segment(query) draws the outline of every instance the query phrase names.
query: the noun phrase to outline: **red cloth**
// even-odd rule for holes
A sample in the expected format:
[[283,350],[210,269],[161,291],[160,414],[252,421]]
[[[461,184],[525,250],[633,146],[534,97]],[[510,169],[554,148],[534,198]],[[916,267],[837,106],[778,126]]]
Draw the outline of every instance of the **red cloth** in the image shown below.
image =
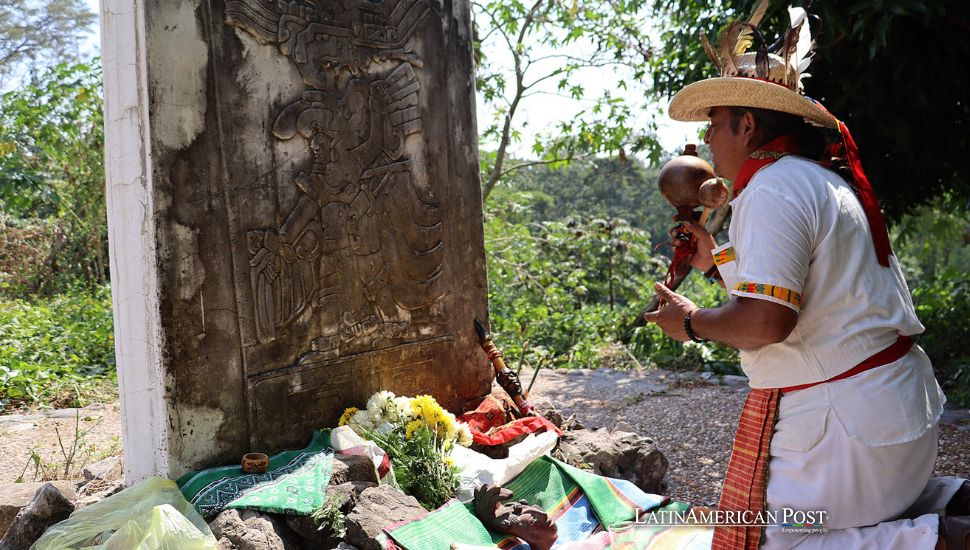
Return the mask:
[[[752,389],[744,403],[718,506],[719,510],[742,511],[748,510],[755,512],[764,511],[766,507],[765,501],[770,443],[777,415],[777,408],[781,393],[779,389]],[[715,527],[711,550],[757,550],[764,530],[760,527]]]
[[495,396],[490,395],[473,411],[467,412],[460,416],[459,420],[467,423],[471,430],[474,443],[491,446],[504,444],[520,436],[532,433],[537,433],[545,430],[552,431],[561,436],[562,432],[550,421],[540,416],[524,417],[507,422],[507,406]]
[[844,153],[850,167],[854,182],[853,188],[859,198],[869,223],[878,261],[882,266],[889,267],[888,257],[893,254],[886,225],[877,199],[869,181],[863,170],[858,149],[847,127],[843,122],[839,120],[839,130],[842,136]]
[[797,151],[797,142],[793,134],[785,134],[770,141],[752,153],[744,162],[733,184],[733,193],[736,198],[746,186],[755,173],[762,168],[774,162],[783,156]]

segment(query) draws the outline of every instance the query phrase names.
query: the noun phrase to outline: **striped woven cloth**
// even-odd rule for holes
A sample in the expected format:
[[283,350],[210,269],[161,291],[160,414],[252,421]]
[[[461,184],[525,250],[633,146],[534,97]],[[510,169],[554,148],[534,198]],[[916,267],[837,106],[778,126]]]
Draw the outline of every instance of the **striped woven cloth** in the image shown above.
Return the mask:
[[[765,510],[765,504],[770,443],[777,415],[777,410],[781,392],[777,389],[752,389],[745,402],[735,437],[732,452],[724,482],[718,508],[723,510],[760,512]],[[719,527],[715,529],[711,550],[758,550],[763,533],[763,527]]]
[[[610,540],[605,526],[634,519],[637,507],[644,510],[664,509],[686,511],[689,504],[669,501],[666,497],[645,493],[628,481],[594,475],[546,456],[536,460],[521,474],[504,486],[512,492],[516,501],[522,499],[545,510],[557,525],[558,539],[553,547],[557,550],[601,550],[610,548]],[[508,550],[527,550],[530,546],[516,538],[489,532],[474,515],[471,505],[454,500],[419,520],[384,529],[390,536],[385,542],[385,548],[413,550],[450,550],[452,543]],[[636,533],[638,548],[667,548],[679,550],[710,548],[710,528],[672,528],[639,526]]]

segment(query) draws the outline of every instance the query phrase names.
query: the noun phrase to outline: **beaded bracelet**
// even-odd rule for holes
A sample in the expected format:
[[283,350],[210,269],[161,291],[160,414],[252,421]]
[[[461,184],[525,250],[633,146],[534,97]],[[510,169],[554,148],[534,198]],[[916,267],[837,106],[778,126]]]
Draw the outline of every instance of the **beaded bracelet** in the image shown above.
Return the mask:
[[691,312],[686,315],[684,319],[684,328],[687,335],[691,341],[698,343],[704,343],[709,340],[698,338],[692,330],[691,321]]

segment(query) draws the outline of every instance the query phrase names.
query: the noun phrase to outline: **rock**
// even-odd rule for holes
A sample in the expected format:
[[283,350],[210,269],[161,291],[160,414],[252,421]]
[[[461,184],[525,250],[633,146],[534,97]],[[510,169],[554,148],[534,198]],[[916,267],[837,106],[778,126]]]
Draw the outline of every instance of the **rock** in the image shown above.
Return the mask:
[[58,409],[52,410],[46,415],[48,418],[61,419],[71,418],[72,419],[77,417],[82,414],[82,409],[74,408],[68,408],[64,409]]
[[616,423],[613,427],[613,432],[631,432],[635,433],[635,428],[625,421],[621,421]]
[[279,516],[271,514],[266,514],[250,510],[245,510],[240,513],[240,517],[244,523],[251,531],[255,531],[266,534],[267,540],[272,540],[274,534],[282,544],[283,550],[297,550],[292,541],[294,535],[290,529],[286,526],[285,516]]
[[36,492],[31,501],[18,513],[0,541],[0,550],[20,550],[28,548],[51,526],[68,518],[74,510],[74,505],[52,483],[44,483]]
[[[0,537],[2,537],[19,512],[30,503],[35,494],[45,483],[41,482],[32,482],[28,483],[12,483],[0,484]],[[76,496],[74,485],[71,481],[58,480],[50,483],[66,498],[72,501]]]
[[[313,518],[302,516],[286,516],[286,524],[291,530],[302,539],[303,546],[307,548],[334,548],[342,541],[342,536],[326,528],[321,528]],[[344,516],[350,513],[359,501],[360,493],[369,488],[377,487],[377,483],[367,482],[349,482],[336,485],[329,485],[326,491],[328,502],[333,499],[336,505]]]
[[349,482],[370,482],[376,484],[379,482],[376,470],[370,458],[365,456],[340,454],[338,452],[334,457],[333,467],[330,484],[337,485]]
[[719,380],[720,384],[728,386],[734,388],[748,388],[749,379],[745,376],[735,375],[722,375]]
[[75,504],[78,509],[82,508],[98,502],[123,490],[126,486],[122,478],[108,480],[96,479],[87,482],[82,485],[78,491],[78,495]]
[[970,423],[970,412],[968,409],[952,408],[948,402],[938,423],[955,426],[961,426]]
[[248,510],[241,512],[234,509],[228,509],[220,513],[209,525],[219,544],[220,549],[231,550],[293,550],[297,548],[291,543],[288,529],[283,522],[271,516]]
[[327,488],[327,492],[328,498],[335,498],[340,500],[339,506],[342,512],[346,514],[350,513],[359,502],[361,493],[365,490],[379,486],[378,484],[370,482],[349,482],[337,485],[332,485]]
[[555,406],[548,400],[543,400],[535,403],[535,409],[540,415],[549,420],[558,428],[564,431],[568,430],[583,429],[584,427],[575,417],[575,415],[565,418]]
[[383,547],[376,539],[381,533],[383,527],[400,522],[418,519],[427,514],[415,498],[407,495],[388,485],[380,485],[366,489],[360,493],[358,503],[346,518],[346,542],[362,550],[379,550]]
[[83,478],[90,481],[96,479],[104,480],[111,479],[117,479],[122,477],[122,460],[120,456],[112,456],[86,466],[82,471]]
[[333,537],[331,533],[319,528],[315,520],[308,516],[298,516],[288,515],[285,520],[288,528],[298,536],[302,543],[299,547],[308,548],[333,548],[340,540]]
[[561,439],[559,447],[553,454],[558,458],[577,467],[590,466],[594,472],[600,475],[629,480],[647,493],[661,493],[663,488],[663,480],[668,468],[668,461],[650,438],[640,436],[631,432],[617,431],[611,432],[604,428],[597,430],[579,430],[567,431]]

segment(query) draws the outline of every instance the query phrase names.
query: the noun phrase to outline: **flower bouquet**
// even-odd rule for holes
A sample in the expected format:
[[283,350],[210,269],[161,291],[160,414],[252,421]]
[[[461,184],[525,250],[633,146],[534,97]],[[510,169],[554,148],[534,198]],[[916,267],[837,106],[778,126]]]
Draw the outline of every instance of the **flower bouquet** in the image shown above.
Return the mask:
[[346,425],[363,438],[371,440],[383,449],[391,459],[394,476],[399,488],[405,493],[415,497],[424,508],[431,510],[437,508],[453,497],[458,486],[458,471],[449,455],[455,444],[468,447],[472,441],[472,433],[467,425],[456,421],[455,416],[444,409],[430,395],[421,395],[413,398],[399,397],[388,391],[382,391],[370,396],[365,409],[347,408],[340,419],[339,426]]

